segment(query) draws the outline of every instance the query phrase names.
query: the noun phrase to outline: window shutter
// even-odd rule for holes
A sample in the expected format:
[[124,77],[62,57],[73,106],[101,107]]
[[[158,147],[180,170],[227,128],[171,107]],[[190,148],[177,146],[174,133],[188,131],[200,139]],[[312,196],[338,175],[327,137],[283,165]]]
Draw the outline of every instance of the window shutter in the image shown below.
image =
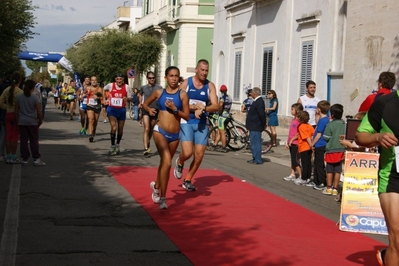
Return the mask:
[[306,92],[306,82],[312,79],[312,74],[313,54],[313,50],[314,42],[312,41],[307,41],[309,42],[304,42],[302,45],[302,55],[301,70],[300,91],[300,95],[304,95]]
[[263,54],[263,60],[262,79],[262,95],[267,95],[267,91],[273,89],[271,88],[272,82],[272,76],[273,56],[273,47],[269,47],[264,49]]
[[239,101],[240,95],[241,74],[241,66],[242,56],[242,52],[236,52],[235,57],[235,63],[234,82],[234,89],[233,100],[235,101]]

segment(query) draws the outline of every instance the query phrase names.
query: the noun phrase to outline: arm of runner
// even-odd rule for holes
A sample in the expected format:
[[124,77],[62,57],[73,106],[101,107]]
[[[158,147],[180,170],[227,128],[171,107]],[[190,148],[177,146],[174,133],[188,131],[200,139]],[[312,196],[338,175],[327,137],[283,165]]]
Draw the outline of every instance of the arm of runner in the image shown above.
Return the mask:
[[182,90],[180,93],[180,97],[182,102],[182,110],[179,112],[178,113],[179,117],[184,119],[185,120],[189,120],[190,114],[189,101],[188,96],[186,92],[187,91]]
[[152,116],[156,115],[157,112],[155,108],[150,108],[149,105],[154,101],[159,98],[162,92],[161,90],[156,90],[146,99],[142,106],[142,108],[146,111]]
[[204,111],[212,113],[218,111],[219,108],[217,95],[216,92],[216,88],[213,82],[209,82],[209,99],[211,104],[205,108],[204,107]]

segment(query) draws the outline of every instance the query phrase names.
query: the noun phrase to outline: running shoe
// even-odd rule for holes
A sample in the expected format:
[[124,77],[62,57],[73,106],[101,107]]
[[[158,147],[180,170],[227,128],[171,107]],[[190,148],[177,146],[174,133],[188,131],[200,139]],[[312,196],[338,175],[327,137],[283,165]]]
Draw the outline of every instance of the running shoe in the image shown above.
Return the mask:
[[116,155],[116,148],[113,144],[113,146],[111,146],[110,151],[109,149],[108,155],[112,156]]
[[377,256],[377,260],[380,265],[380,266],[384,266],[385,265],[384,260],[386,252],[386,249],[384,248],[382,249],[377,251],[376,258]]
[[36,158],[38,159],[34,160],[33,165],[36,166],[45,166],[46,165],[45,162],[43,162],[40,158]]
[[181,179],[182,175],[183,167],[183,165],[180,165],[178,162],[179,158],[176,159],[176,164],[174,170],[174,174],[175,178],[180,179]]
[[73,116],[70,116],[70,120],[73,120]]
[[290,175],[288,176],[283,178],[283,180],[288,181],[295,181],[296,179],[296,177],[292,175]]
[[84,135],[85,133],[85,129],[83,128],[79,131],[79,135]]
[[332,195],[332,189],[333,191],[332,187],[325,187],[322,192],[323,194],[328,195]]
[[27,165],[29,161],[29,159],[22,159],[21,162],[23,165]]
[[143,155],[146,156],[148,156],[151,151],[151,149],[149,148],[145,149],[144,150]]
[[191,180],[184,180],[182,186],[185,190],[190,191],[195,191],[196,189],[191,182]]
[[313,188],[317,190],[323,190],[325,187],[324,183],[322,183],[318,185],[315,185]]
[[338,194],[338,193],[337,189],[333,188],[335,189],[332,189],[332,194],[330,195],[337,196]]
[[295,185],[306,185],[309,179],[308,180],[304,180],[301,178],[297,178],[294,182]]
[[312,187],[313,187],[317,185],[312,181],[311,182],[310,180],[306,182],[305,186]]
[[152,190],[152,199],[154,203],[158,203],[160,200],[159,191],[160,190],[155,188],[156,183],[153,180],[150,184],[150,186]]
[[166,199],[165,197],[161,197],[158,203],[159,205],[159,209],[167,209],[168,207],[166,203]]
[[116,150],[116,154],[119,155],[120,153],[119,143],[118,145],[117,143],[115,148]]
[[94,138],[93,135],[90,135],[89,140],[89,142],[94,142]]
[[12,159],[9,159],[8,163],[11,164],[21,164],[22,163],[20,159],[16,158]]

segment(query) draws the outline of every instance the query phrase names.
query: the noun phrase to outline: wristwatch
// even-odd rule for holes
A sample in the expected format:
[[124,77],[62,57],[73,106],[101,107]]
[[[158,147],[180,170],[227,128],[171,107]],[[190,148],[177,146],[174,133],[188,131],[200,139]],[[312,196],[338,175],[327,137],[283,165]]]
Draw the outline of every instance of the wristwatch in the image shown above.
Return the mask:
[[174,110],[173,111],[174,114],[178,114],[179,110],[177,108]]

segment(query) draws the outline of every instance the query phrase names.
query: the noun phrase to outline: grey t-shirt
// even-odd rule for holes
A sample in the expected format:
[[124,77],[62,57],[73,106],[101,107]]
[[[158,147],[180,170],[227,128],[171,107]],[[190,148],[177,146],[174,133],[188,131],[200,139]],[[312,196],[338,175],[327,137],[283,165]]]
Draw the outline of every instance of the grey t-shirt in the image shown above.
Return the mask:
[[38,124],[39,121],[37,115],[36,106],[37,104],[41,104],[41,101],[33,92],[30,97],[27,97],[23,94],[18,95],[17,99],[16,97],[16,101],[18,104],[20,109],[19,112],[19,118],[18,125],[31,126],[39,125]]
[[[152,87],[147,84],[141,87],[141,91],[143,98],[143,102],[155,91],[160,89],[161,90],[163,89],[160,85],[156,84]],[[159,109],[158,102],[158,100],[154,101],[149,105],[150,108],[154,108]]]

